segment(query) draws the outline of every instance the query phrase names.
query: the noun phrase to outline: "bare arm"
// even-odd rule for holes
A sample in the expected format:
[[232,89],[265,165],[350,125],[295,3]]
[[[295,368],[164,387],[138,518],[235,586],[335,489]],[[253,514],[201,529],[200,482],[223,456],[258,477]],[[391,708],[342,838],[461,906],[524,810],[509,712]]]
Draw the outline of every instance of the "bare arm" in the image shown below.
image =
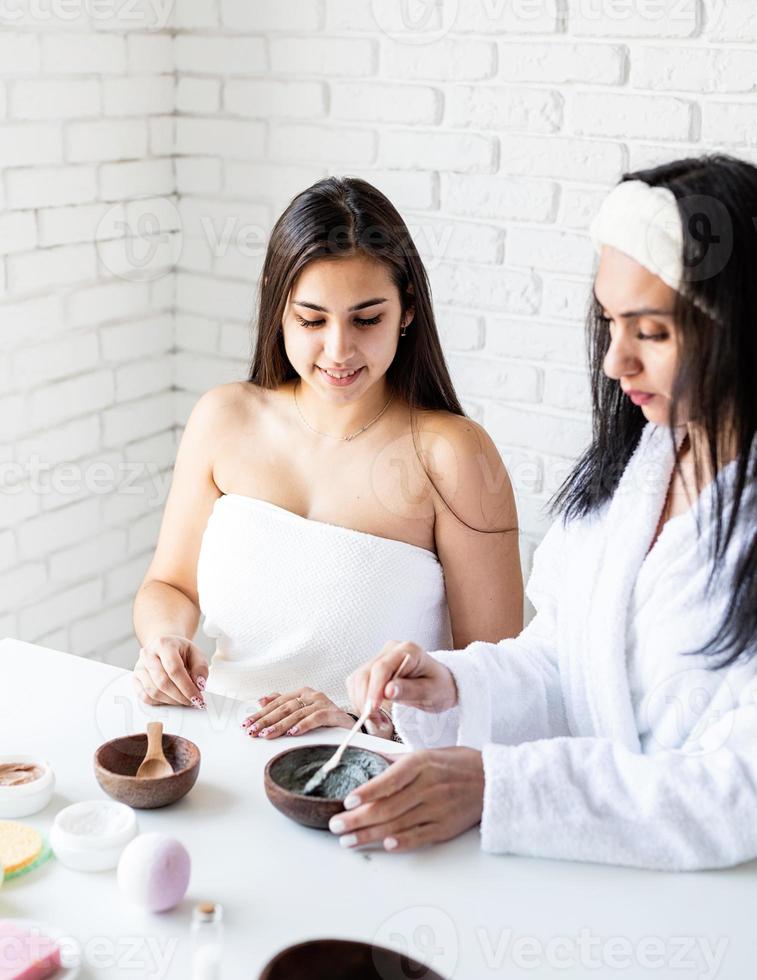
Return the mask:
[[[433,413],[425,417],[420,432],[420,446],[434,499],[434,534],[437,553],[443,568],[454,650],[461,650],[477,640],[495,643],[522,632],[524,592],[519,550],[517,512],[510,479],[495,445],[484,429],[471,420],[460,416]],[[395,727],[377,712],[369,718],[369,731],[387,738]],[[360,696],[355,690],[350,689],[351,697]],[[386,702],[382,706],[385,710],[392,705]]]
[[207,675],[207,663],[201,652],[191,641],[198,626],[200,611],[197,589],[197,565],[202,537],[214,503],[222,495],[213,479],[214,452],[224,431],[228,432],[238,405],[238,386],[231,384],[212,389],[200,398],[187,421],[178,452],[155,553],[134,601],[133,615],[135,632],[142,647],[134,676],[141,694],[151,702],[186,704],[202,695],[196,684],[197,677]]
[[455,649],[461,649],[475,640],[494,642],[518,635],[523,628],[523,585],[519,549],[517,512],[511,482],[498,451],[486,431],[472,420],[455,416],[437,416],[424,439],[429,448],[430,471],[438,492],[435,496],[435,538],[438,555],[443,567]]
[[145,646],[153,638],[162,635],[177,635],[192,639],[196,632],[200,615],[199,606],[176,586],[169,583],[153,579],[144,581],[137,592],[134,602],[134,629],[141,646]]

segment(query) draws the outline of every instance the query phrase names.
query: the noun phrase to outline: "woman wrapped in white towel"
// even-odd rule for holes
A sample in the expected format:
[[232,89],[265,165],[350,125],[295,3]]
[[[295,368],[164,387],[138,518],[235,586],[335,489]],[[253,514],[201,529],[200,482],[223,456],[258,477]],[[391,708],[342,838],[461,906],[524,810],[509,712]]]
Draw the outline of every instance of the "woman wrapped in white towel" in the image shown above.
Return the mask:
[[[486,851],[680,870],[728,866],[757,857],[757,471],[755,372],[757,368],[757,168],[732,158],[719,156],[680,161],[627,176],[607,197],[590,230],[600,255],[589,319],[594,413],[594,440],[557,496],[558,517],[537,551],[527,591],[537,615],[518,637],[430,655],[412,644],[391,644],[349,679],[354,705],[383,696],[394,701],[394,720],[404,739],[420,750],[400,758],[386,773],[357,790],[331,825],[345,847],[382,840],[384,848],[402,850],[453,836],[481,822],[481,844]],[[391,683],[391,674],[409,651],[403,678]]]
[[[388,199],[378,189],[359,179],[331,177],[299,193],[275,223],[262,271],[254,355],[247,380],[213,387],[196,404],[184,429],[156,550],[134,604],[135,629],[142,647],[133,674],[138,693],[147,703],[204,706],[204,689],[249,703],[244,733],[267,740],[324,726],[352,727],[345,678],[393,635],[433,648],[516,635],[522,627],[523,599],[514,498],[506,469],[490,437],[462,410],[445,364],[425,270],[406,224]],[[201,615],[204,632],[216,641],[211,664],[193,640]],[[379,715],[371,730],[388,738],[394,733],[389,715]]]

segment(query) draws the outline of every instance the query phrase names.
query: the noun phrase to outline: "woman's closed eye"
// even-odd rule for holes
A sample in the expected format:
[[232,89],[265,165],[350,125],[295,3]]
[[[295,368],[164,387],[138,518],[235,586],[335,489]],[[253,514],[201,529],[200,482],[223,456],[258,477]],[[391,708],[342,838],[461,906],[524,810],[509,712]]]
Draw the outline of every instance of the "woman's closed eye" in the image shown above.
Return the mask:
[[661,324],[656,325],[652,323],[646,332],[637,328],[636,337],[639,340],[645,340],[660,341],[668,339],[670,335],[669,331]]
[[[636,333],[636,339],[641,340],[662,341],[668,339],[670,335],[667,330],[663,330],[651,333],[645,333],[639,330]],[[609,317],[605,315],[599,315],[599,322],[605,327],[609,329],[613,325],[613,320]]]
[[306,328],[314,328],[321,325],[326,321],[323,319],[315,320],[311,321],[304,318],[298,314],[295,314],[296,319],[299,324]]
[[[298,323],[307,329],[313,329],[322,325],[326,322],[323,318],[316,320],[309,320],[297,314],[295,314]],[[376,316],[371,318],[364,318],[356,317],[354,321],[357,326],[362,327],[367,327],[376,325],[382,320],[381,313]]]

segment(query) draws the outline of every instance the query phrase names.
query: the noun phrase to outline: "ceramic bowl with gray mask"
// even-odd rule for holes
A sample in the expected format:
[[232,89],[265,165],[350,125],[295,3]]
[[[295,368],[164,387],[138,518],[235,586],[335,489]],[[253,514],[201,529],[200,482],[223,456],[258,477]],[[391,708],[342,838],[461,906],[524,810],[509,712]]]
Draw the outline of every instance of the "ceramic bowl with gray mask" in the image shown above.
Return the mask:
[[265,790],[269,800],[278,810],[297,822],[310,827],[326,829],[332,816],[343,811],[343,801],[347,795],[358,787],[386,770],[390,764],[390,760],[376,752],[362,748],[348,746],[340,763],[310,795],[305,795],[303,791],[307,782],[314,774],[336,751],[336,745],[305,745],[284,751],[270,760],[265,768],[264,777]]

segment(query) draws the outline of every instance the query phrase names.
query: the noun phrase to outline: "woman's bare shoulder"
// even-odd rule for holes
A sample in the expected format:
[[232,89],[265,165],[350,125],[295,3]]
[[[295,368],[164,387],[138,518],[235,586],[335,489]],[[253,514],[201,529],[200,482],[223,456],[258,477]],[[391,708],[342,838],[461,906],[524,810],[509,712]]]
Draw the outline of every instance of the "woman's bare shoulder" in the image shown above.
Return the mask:
[[462,456],[476,455],[482,452],[497,452],[492,439],[484,427],[469,417],[442,410],[426,411],[416,413],[417,421],[417,430],[424,448],[434,454],[442,463],[446,453],[456,459]]
[[214,386],[199,397],[192,410],[189,422],[212,431],[219,427],[225,430],[229,424],[236,422],[247,422],[266,405],[270,393],[251,382],[243,381],[235,381]]
[[471,418],[444,411],[424,412],[418,426],[420,446],[434,479],[437,488],[446,503],[454,503],[461,512],[470,514],[475,520],[482,516],[498,527],[505,515],[510,521],[514,514],[514,500],[511,482],[501,455],[492,438],[483,426]]

